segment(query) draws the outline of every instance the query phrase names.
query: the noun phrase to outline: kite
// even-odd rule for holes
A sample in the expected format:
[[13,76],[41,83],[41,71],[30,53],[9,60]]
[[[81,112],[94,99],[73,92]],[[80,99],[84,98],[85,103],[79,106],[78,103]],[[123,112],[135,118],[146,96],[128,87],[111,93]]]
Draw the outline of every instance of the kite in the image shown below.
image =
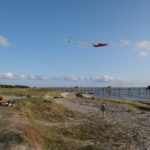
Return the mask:
[[95,44],[91,44],[83,43],[79,41],[77,41],[72,38],[69,40],[64,39],[65,42],[73,42],[77,44],[82,47],[100,47],[109,45],[109,43],[100,43],[96,42]]
[[101,43],[95,42],[97,43],[93,44],[94,47],[98,47],[110,45],[107,43]]

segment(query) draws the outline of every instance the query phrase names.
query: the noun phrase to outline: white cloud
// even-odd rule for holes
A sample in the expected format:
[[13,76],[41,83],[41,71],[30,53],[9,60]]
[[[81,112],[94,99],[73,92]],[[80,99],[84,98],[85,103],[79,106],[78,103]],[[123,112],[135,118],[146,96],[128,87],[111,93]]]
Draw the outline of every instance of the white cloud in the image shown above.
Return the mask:
[[8,79],[12,79],[13,78],[13,74],[11,73],[7,73],[3,74],[0,74],[0,78]]
[[139,52],[138,55],[141,56],[147,56],[149,54],[147,52],[141,51],[143,52]]
[[76,75],[72,75],[70,76],[66,76],[65,79],[69,81],[78,81],[78,77],[74,76]]
[[112,83],[117,82],[125,82],[129,80],[127,79],[116,78],[106,75],[102,76],[104,77],[99,77],[99,76],[87,78],[83,77],[77,77],[74,75],[70,76],[67,76],[62,79],[64,81],[80,82],[89,83],[109,83],[114,82]]
[[52,80],[52,78],[43,76],[26,76],[22,74],[20,75],[16,75],[12,73],[0,73],[0,79],[8,79],[21,80]]
[[120,40],[122,44],[126,46],[131,44],[132,43],[128,40]]
[[1,45],[5,47],[9,47],[10,45],[7,39],[7,38],[4,37],[0,35],[0,45]]
[[65,76],[63,79],[63,80],[68,81],[75,81],[82,82],[86,81],[86,78],[82,77],[78,77],[74,75],[70,75],[72,76]]
[[98,77],[92,77],[88,78],[82,77],[78,77],[74,75],[54,78],[54,77],[38,76],[27,76],[22,74],[20,75],[16,75],[12,73],[0,73],[0,79],[4,79],[19,80],[37,80],[46,81],[50,81],[61,82],[59,81],[65,82],[67,81],[73,83],[80,83],[87,84],[91,83],[89,84],[102,83],[123,83],[127,81],[127,79],[116,78],[106,75],[102,77],[96,76]]
[[138,50],[143,49],[150,50],[150,41],[143,41],[136,43],[135,49],[140,49]]
[[102,76],[104,77],[92,77],[90,80],[90,81],[100,83],[105,83],[118,82],[125,82],[129,80],[127,79],[116,78],[106,75]]

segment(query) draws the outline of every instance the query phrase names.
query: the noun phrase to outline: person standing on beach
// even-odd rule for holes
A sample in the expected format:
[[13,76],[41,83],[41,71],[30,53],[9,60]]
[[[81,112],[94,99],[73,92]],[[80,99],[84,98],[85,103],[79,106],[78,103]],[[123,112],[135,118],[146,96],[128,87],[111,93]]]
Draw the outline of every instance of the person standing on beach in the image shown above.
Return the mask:
[[106,108],[106,104],[102,104],[101,106],[101,110],[103,114],[103,119],[105,119],[106,115],[105,114]]

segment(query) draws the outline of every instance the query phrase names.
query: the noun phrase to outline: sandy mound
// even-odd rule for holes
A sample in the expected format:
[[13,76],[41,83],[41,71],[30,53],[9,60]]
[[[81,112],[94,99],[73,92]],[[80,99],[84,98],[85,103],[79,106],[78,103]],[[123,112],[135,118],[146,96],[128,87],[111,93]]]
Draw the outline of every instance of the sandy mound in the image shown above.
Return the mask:
[[76,98],[76,97],[75,93],[71,92],[63,92],[65,93],[61,93],[61,96],[65,98]]
[[87,93],[77,93],[69,92],[65,92],[61,94],[62,97],[67,98],[72,98],[81,97],[88,98],[92,98],[92,95]]

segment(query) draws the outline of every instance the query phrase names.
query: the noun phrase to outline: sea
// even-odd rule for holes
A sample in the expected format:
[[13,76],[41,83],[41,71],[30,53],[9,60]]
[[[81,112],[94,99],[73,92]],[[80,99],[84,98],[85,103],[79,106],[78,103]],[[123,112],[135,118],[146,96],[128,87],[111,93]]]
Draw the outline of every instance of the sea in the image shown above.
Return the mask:
[[98,91],[93,94],[96,97],[100,98],[100,97],[104,98],[115,99],[122,100],[137,101],[146,101],[150,100],[150,90],[146,88],[100,88]]
[[72,92],[89,93],[98,98],[102,98],[115,99],[121,100],[138,101],[146,101],[150,100],[150,89],[149,89],[145,87],[124,87],[126,88],[120,87],[98,87],[100,88],[96,87],[83,87],[81,88],[78,87],[74,88],[60,88],[58,89],[59,91]]

